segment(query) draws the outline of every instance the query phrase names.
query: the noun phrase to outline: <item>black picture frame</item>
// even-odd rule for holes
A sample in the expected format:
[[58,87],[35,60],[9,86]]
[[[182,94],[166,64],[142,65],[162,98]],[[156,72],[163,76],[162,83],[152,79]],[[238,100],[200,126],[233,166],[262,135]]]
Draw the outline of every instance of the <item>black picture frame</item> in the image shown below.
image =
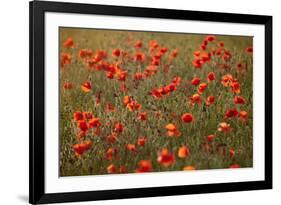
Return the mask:
[[[35,204],[98,200],[146,197],[174,195],[192,194],[222,192],[268,189],[272,189],[272,16],[238,14],[207,12],[163,9],[114,6],[70,3],[38,1],[33,1],[29,3],[30,21],[29,23],[30,27],[29,39],[30,45],[30,75],[29,73],[30,81],[30,114],[30,126],[29,130],[30,134],[30,140],[29,149],[30,153],[29,178],[29,203]],[[45,12],[55,12],[104,15],[134,17],[144,17],[170,19],[193,20],[215,22],[241,23],[248,24],[257,24],[265,26],[265,107],[265,180],[261,181],[253,181],[229,183],[206,184],[144,188],[113,190],[103,191],[94,191],[63,193],[46,193],[44,188],[45,184],[44,143],[45,119],[45,86],[44,62],[45,64],[44,53],[45,27],[44,16]]]

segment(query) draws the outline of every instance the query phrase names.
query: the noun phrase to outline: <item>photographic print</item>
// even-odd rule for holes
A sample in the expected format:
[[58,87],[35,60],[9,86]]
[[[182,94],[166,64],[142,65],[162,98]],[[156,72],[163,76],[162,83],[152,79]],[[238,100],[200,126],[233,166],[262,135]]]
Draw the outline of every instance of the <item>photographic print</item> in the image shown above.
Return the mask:
[[59,169],[59,176],[73,176],[155,172],[247,168],[253,167],[253,106],[252,102],[253,94],[253,36],[241,36],[143,31],[110,30],[100,29],[59,27],[59,34]]

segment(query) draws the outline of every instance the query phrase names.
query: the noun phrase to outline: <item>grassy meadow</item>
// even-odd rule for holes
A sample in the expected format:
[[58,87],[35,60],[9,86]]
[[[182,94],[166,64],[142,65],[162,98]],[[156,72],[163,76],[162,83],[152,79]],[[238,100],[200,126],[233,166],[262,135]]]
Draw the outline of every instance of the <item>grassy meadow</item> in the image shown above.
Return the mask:
[[252,60],[252,37],[150,32],[139,32],[69,28],[60,28],[60,69],[60,118],[59,122],[60,160],[60,176],[100,175],[107,174],[154,172],[171,171],[239,168],[252,167],[253,163],[252,78],[253,69]]

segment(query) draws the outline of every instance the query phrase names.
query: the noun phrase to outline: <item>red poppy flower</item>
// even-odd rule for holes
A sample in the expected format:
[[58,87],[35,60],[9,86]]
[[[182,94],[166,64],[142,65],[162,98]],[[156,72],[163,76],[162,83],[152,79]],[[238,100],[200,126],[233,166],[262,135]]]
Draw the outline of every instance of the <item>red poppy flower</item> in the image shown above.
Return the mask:
[[107,168],[107,173],[111,174],[116,172],[116,168],[114,164],[110,164]]
[[145,145],[147,141],[147,137],[139,137],[137,141],[137,145],[140,146],[144,146]]
[[118,152],[119,151],[115,148],[109,148],[106,152],[106,157],[105,155],[106,159],[111,160],[115,158]]
[[191,104],[193,105],[197,103],[199,103],[197,104],[201,103],[201,96],[199,94],[195,94],[191,96],[190,99]]
[[237,109],[233,108],[234,109],[229,109],[227,110],[225,115],[227,118],[236,117],[238,116],[239,112],[238,113]]
[[229,152],[230,157],[234,157],[235,155],[235,150],[234,149],[230,149]]
[[75,121],[83,120],[83,116],[82,112],[78,111],[76,111],[75,113],[74,111],[73,117]]
[[142,73],[138,72],[139,73],[135,73],[133,76],[134,80],[142,80],[144,76],[143,75]]
[[245,111],[241,111],[240,110],[239,115],[240,120],[245,121],[248,119],[248,113]]
[[131,102],[131,100],[130,96],[124,96],[123,100],[123,104],[126,105]]
[[210,82],[214,80],[215,80],[215,76],[214,72],[209,72],[207,78],[208,78],[208,82]]
[[222,42],[220,42],[217,44],[221,47],[224,47],[224,42],[220,41]]
[[234,165],[230,165],[229,168],[238,168],[242,167],[238,164],[232,164]]
[[199,85],[200,81],[201,81],[199,77],[195,77],[191,80],[191,84],[195,86]]
[[191,171],[195,170],[195,167],[190,165],[189,166],[185,166],[183,169],[183,171]]
[[152,165],[151,160],[142,160],[140,161],[139,161],[137,170],[136,171],[137,173],[150,172],[152,171]]
[[166,125],[167,132],[167,136],[172,137],[177,137],[181,136],[181,133],[174,124],[171,123]]
[[198,92],[198,93],[202,94],[207,87],[207,84],[205,83],[201,83],[200,85],[199,83]]
[[72,89],[73,87],[72,83],[66,82],[65,82],[63,86],[64,89]]
[[208,96],[207,98],[206,105],[208,106],[214,103],[215,101],[215,97],[213,96]]
[[127,144],[126,146],[127,150],[132,152],[136,152],[136,146],[133,144]]
[[80,120],[76,123],[78,124],[78,128],[82,131],[87,131],[88,129],[89,128],[87,123],[83,120]]
[[68,64],[71,64],[71,55],[67,53],[62,53],[60,57],[60,66],[63,67]]
[[225,122],[221,122],[220,124],[219,122],[219,126],[218,131],[227,133],[227,132],[231,131],[231,129],[230,124],[229,124]]
[[253,47],[248,47],[244,50],[248,53],[253,53]]
[[214,41],[216,38],[215,36],[211,35],[207,36],[206,36],[205,40],[206,40],[210,42]]
[[141,112],[140,114],[139,112],[138,119],[144,121],[147,119],[147,113],[145,112]]
[[174,156],[174,154],[170,152],[169,151],[167,148],[163,148],[159,154],[158,153],[158,157],[157,159],[158,163],[165,167],[168,167],[172,165],[172,163],[173,165],[175,161]]
[[79,52],[79,57],[83,59],[85,58],[89,58],[93,55],[93,51],[90,49],[81,49]]
[[73,145],[73,148],[76,156],[80,156],[85,152],[91,148],[92,144],[93,143],[89,140],[85,140],[87,141],[84,141],[81,143]]
[[64,47],[67,48],[73,48],[74,47],[74,43],[73,39],[69,37],[67,40],[66,38],[66,40],[63,44]]
[[190,151],[188,147],[187,146],[183,146],[179,148],[178,153],[178,157],[181,158],[185,158],[189,156],[190,155]]
[[121,50],[118,48],[117,48],[113,50],[112,55],[114,57],[119,57],[121,53]]
[[145,57],[144,53],[138,52],[140,53],[136,53],[134,59],[136,60],[134,61],[144,62],[145,58]]
[[123,132],[124,129],[122,124],[120,122],[116,122],[118,123],[115,123],[115,131],[120,133]]
[[208,135],[207,138],[208,141],[211,142],[214,140],[215,136],[216,135],[210,134],[212,135]]
[[90,119],[89,123],[89,127],[93,128],[96,127],[100,127],[101,126],[101,122],[100,122],[99,118],[93,118],[91,119]]
[[91,83],[87,81],[88,82],[83,83],[81,86],[82,91],[86,92],[87,93],[91,91],[92,87]]
[[231,87],[233,92],[237,94],[241,93],[240,92],[240,84],[237,82],[233,82],[232,84],[231,82]]
[[235,96],[234,101],[235,104],[245,104],[246,102],[246,101],[243,97],[239,96]]
[[127,171],[125,166],[123,165],[122,164],[119,168],[119,172],[122,173],[126,173],[126,171]]
[[107,136],[106,138],[107,142],[111,143],[115,143],[117,140],[117,135],[115,133],[111,133],[113,134]]
[[223,86],[227,87],[231,85],[232,81],[234,80],[231,74],[227,74],[227,75],[222,76],[221,82]]
[[143,41],[140,40],[136,41],[136,42],[134,46],[136,47],[134,48],[141,48],[142,46],[142,42]]
[[141,105],[135,100],[131,101],[131,102],[127,104],[127,108],[128,108],[130,112],[136,111],[140,109],[141,107]]
[[193,121],[193,118],[192,114],[188,113],[186,113],[182,115],[181,120],[185,123],[189,123]]

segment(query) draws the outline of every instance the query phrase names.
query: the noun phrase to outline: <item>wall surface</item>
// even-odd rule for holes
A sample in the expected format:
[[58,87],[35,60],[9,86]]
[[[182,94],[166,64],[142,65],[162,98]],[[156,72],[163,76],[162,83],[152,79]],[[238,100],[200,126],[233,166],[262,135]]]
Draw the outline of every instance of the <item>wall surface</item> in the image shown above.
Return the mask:
[[[27,204],[28,198],[28,105],[28,55],[28,47],[29,43],[28,34],[28,0],[15,0],[13,1],[1,1],[0,12],[1,18],[0,22],[1,26],[0,39],[0,57],[1,61],[0,68],[0,97],[0,125],[1,135],[0,157],[1,161],[0,176],[0,204]],[[86,0],[71,0],[74,2],[81,2],[101,4],[164,8],[209,11],[258,14],[273,15],[274,25],[274,36],[273,40],[274,44],[274,61],[273,65],[274,69],[274,81],[273,85],[274,89],[274,190],[228,193],[210,194],[153,198],[120,200],[95,202],[79,203],[80,204],[113,204],[117,205],[142,204],[202,204],[215,205],[225,204],[229,205],[262,203],[271,204],[278,204],[281,199],[280,190],[281,186],[280,179],[280,134],[281,128],[279,115],[281,115],[281,94],[280,90],[281,65],[280,61],[281,45],[280,39],[281,33],[281,15],[279,1],[273,0],[254,1],[240,0],[227,1],[223,0],[199,0],[201,1],[167,0],[98,0],[94,1]]]

